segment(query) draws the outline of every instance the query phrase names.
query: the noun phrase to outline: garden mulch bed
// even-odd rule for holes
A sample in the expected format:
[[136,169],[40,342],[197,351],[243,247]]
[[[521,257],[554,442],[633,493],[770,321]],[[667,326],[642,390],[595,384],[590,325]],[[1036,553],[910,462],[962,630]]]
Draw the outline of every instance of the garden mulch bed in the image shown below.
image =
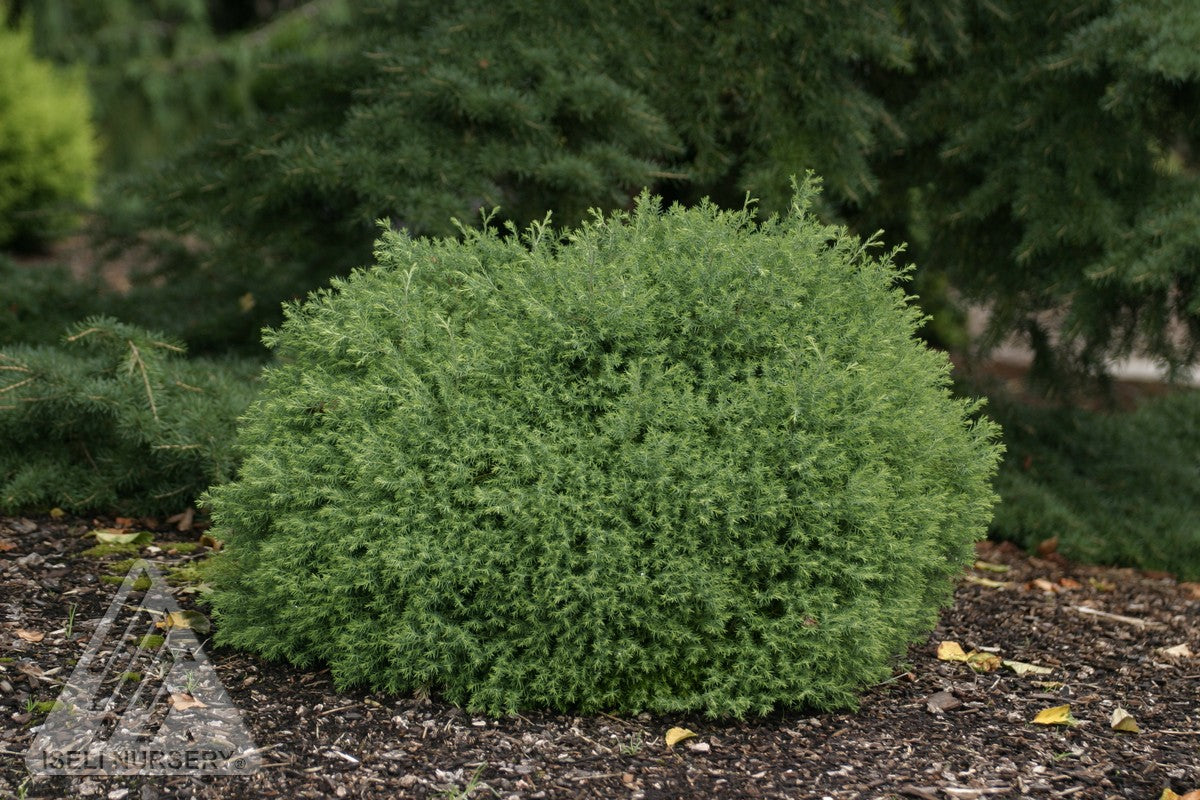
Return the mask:
[[[23,761],[41,718],[37,702],[53,701],[119,587],[100,581],[107,562],[80,553],[94,542],[81,534],[113,522],[63,518],[0,518],[0,744],[0,797],[144,799],[157,798],[651,798],[1159,798],[1165,787],[1182,794],[1200,787],[1200,656],[1200,611],[1200,585],[1178,583],[1168,576],[1071,564],[1054,554],[1033,559],[1005,545],[980,544],[981,564],[960,580],[955,601],[927,641],[913,646],[892,680],[866,690],[858,712],[788,713],[736,722],[682,716],[590,717],[535,713],[497,720],[468,714],[435,699],[335,691],[325,671],[298,669],[219,648],[205,649],[262,753],[263,767],[250,777],[29,777]],[[1052,668],[1049,674],[1019,674],[1007,666],[984,672],[936,656],[940,641],[956,641],[964,650]],[[199,531],[157,531],[157,549],[142,550],[163,569],[204,555],[171,553],[169,541],[195,541]],[[1033,724],[1039,711],[1068,703],[1077,725]],[[1132,714],[1141,732],[1119,732],[1109,724],[1118,706]],[[664,734],[677,725],[697,734],[668,748]],[[196,609],[193,594],[179,593],[180,606]],[[71,607],[76,608],[69,639],[65,628]]]

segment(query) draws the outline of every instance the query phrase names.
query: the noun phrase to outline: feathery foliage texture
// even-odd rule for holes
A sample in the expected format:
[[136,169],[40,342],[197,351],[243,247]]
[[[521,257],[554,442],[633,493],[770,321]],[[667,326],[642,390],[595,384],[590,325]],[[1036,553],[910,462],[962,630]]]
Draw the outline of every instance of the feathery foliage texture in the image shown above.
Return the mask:
[[205,487],[228,478],[235,467],[234,436],[237,418],[253,395],[253,375],[257,365],[179,358],[183,347],[156,334],[105,318],[94,318],[75,326],[61,346],[15,344],[0,349],[0,494],[0,508],[6,512],[54,507],[82,512],[103,509],[133,514],[179,510],[192,502]]
[[[95,177],[95,145],[89,116],[90,106],[82,76],[60,71],[32,54],[28,29],[11,30],[0,23],[0,246],[35,246],[71,226],[80,207],[91,199]],[[5,8],[0,2],[0,18]]]
[[1001,496],[992,526],[992,534],[1030,548],[1051,537],[1059,537],[1059,550],[1072,559],[1169,571],[1186,580],[1200,580],[1200,391],[1184,391],[1146,403],[1133,412],[1118,413],[1033,409],[998,400],[989,406],[989,413],[1003,424],[1008,456],[995,483]]
[[376,246],[377,269],[357,271],[290,309],[283,327],[266,338],[279,355],[240,431],[245,460],[235,481],[212,489],[208,499],[227,547],[213,598],[220,641],[298,663],[327,662],[338,685],[364,684],[387,691],[440,690],[453,702],[494,714],[523,708],[682,711],[738,716],[783,707],[825,708],[854,705],[857,689],[884,676],[908,643],[928,632],[990,517],[996,451],[991,423],[967,421],[974,404],[949,395],[947,359],[913,339],[919,316],[895,285],[899,273],[867,243],[814,221],[807,184],[786,217],[755,224],[749,211],[668,210],[644,194],[633,213],[595,218],[564,234],[537,223],[521,237],[464,229],[462,239],[419,240],[389,230]]

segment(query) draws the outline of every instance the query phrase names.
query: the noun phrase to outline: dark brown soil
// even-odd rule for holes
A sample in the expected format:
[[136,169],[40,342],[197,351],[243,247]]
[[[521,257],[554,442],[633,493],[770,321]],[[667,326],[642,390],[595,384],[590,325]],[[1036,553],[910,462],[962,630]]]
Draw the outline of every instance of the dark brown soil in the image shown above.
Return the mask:
[[[1165,787],[1182,794],[1200,787],[1200,658],[1180,651],[1200,652],[1200,586],[1177,583],[1168,576],[1068,564],[1056,555],[1032,559],[1007,546],[980,545],[979,557],[1008,571],[981,566],[962,577],[953,606],[927,641],[913,646],[891,681],[866,690],[858,712],[816,714],[790,713],[740,722],[642,715],[632,718],[537,713],[497,720],[469,715],[436,699],[335,691],[324,671],[300,669],[217,648],[208,655],[262,752],[263,768],[251,777],[30,777],[23,759],[41,719],[35,703],[53,700],[118,588],[99,579],[108,560],[80,554],[92,542],[81,535],[103,521],[0,519],[0,644],[0,797],[145,799],[152,798],[630,798],[1159,798]],[[956,641],[963,649],[1052,668],[1049,675],[1020,675],[1006,666],[986,673],[936,657],[939,641]],[[141,551],[165,568],[204,555],[170,553],[165,540],[196,541],[197,531],[156,533],[161,549]],[[1056,727],[1031,722],[1040,711],[1067,703],[1078,725]],[[1132,734],[1111,729],[1111,717],[1119,706],[1132,714],[1141,730]],[[664,734],[678,725],[697,735],[668,748]],[[194,594],[178,594],[181,606],[195,609]],[[65,627],[71,607],[76,609],[70,638]]]

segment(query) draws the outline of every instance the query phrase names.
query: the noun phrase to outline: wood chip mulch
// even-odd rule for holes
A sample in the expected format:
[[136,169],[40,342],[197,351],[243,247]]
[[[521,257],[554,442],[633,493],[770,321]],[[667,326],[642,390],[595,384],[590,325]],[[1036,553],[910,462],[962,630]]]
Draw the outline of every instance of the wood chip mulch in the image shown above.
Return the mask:
[[[0,517],[0,797],[150,800],[157,798],[629,798],[937,798],[1159,798],[1167,787],[1180,795],[1200,788],[1200,587],[1163,575],[1071,564],[1055,554],[1030,558],[1009,545],[980,544],[980,563],[960,580],[955,601],[927,641],[913,646],[891,680],[867,690],[856,713],[783,713],[739,722],[649,715],[580,717],[536,712],[499,720],[470,715],[436,699],[335,691],[326,672],[265,662],[245,654],[206,646],[209,658],[260,749],[263,766],[254,776],[30,776],[24,759],[48,705],[57,695],[119,588],[99,578],[117,557],[98,559],[81,553],[95,542],[82,534],[113,521]],[[170,542],[196,542],[199,532],[159,529],[145,555],[165,570],[205,554],[172,552]],[[1074,725],[1034,724],[1038,712],[1068,704]],[[938,658],[939,643],[955,641],[977,666]],[[1139,732],[1113,730],[1113,713],[1119,708],[1132,715]],[[675,726],[697,734],[668,748],[664,735]],[[1005,661],[1048,667],[1049,674],[1019,673]],[[202,611],[193,594],[179,592],[179,605]]]

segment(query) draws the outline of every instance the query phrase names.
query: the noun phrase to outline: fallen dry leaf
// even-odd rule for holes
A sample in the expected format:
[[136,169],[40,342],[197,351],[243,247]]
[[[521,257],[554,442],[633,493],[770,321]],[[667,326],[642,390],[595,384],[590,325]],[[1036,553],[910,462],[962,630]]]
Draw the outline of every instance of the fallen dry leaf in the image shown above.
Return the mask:
[[1125,732],[1134,733],[1140,732],[1140,729],[1132,715],[1122,708],[1118,706],[1112,713],[1110,724],[1112,729]]
[[991,588],[1005,588],[1011,586],[1011,582],[1001,581],[971,575],[967,575],[963,577],[968,582]]
[[8,539],[0,538],[0,552],[7,552],[15,549],[17,545],[13,542]]
[[182,711],[194,708],[205,708],[208,706],[187,693],[179,692],[175,692],[170,695],[171,704],[174,709],[178,711]]
[[1039,556],[1047,556],[1057,551],[1059,543],[1059,536],[1054,536],[1039,543],[1036,550]]
[[199,539],[199,544],[200,544],[209,548],[215,552],[220,551],[223,545],[223,541],[215,538],[207,534],[202,534]]
[[1060,587],[1056,584],[1046,579],[1041,578],[1037,578],[1026,584],[1027,588],[1034,589],[1049,593],[1056,593],[1060,591]]
[[665,741],[669,749],[681,741],[697,736],[696,732],[680,727],[671,727],[665,735]]
[[957,642],[949,641],[943,641],[938,645],[937,652],[937,659],[947,661],[966,662],[968,656]]
[[1190,791],[1183,795],[1178,795],[1169,788],[1165,788],[1159,800],[1200,800],[1200,790],[1196,790]]
[[146,531],[134,532],[129,532],[113,529],[98,529],[91,532],[99,544],[131,544],[142,545],[151,543],[153,539],[152,534]]
[[1181,644],[1165,648],[1161,648],[1157,651],[1161,654],[1170,658],[1192,658],[1194,655],[1187,643],[1181,643]]
[[1044,725],[1064,725],[1073,726],[1079,723],[1071,714],[1069,705],[1062,705],[1045,709],[1039,712],[1031,722]]
[[44,639],[45,635],[44,633],[36,631],[24,629],[17,629],[16,634],[19,638],[27,642],[34,643],[39,643]]
[[1065,590],[1074,590],[1083,588],[1080,582],[1068,577],[1059,578],[1058,585]]
[[997,564],[981,560],[976,560],[973,565],[974,569],[984,571],[995,573],[1005,573],[1009,571],[1010,567],[1006,565]]
[[1183,582],[1178,584],[1179,588],[1183,590],[1187,593],[1194,599],[1200,599],[1200,582]]
[[1002,662],[998,656],[992,653],[974,651],[966,657],[966,662],[975,672],[982,673],[987,673],[995,671],[1000,668]]
[[65,512],[60,507],[53,507],[49,512],[50,517],[54,519],[60,519],[65,516]]
[[1041,675],[1052,673],[1052,668],[1017,661],[1005,660],[1001,663],[1020,676],[1031,674],[1036,674]]
[[1095,590],[1102,592],[1109,592],[1115,590],[1116,586],[1114,583],[1101,579],[1093,577],[1089,577],[1088,582]]
[[195,630],[200,633],[208,633],[211,629],[211,624],[207,617],[198,612],[187,610],[169,611],[163,619],[155,623],[157,627],[165,629],[175,628]]

